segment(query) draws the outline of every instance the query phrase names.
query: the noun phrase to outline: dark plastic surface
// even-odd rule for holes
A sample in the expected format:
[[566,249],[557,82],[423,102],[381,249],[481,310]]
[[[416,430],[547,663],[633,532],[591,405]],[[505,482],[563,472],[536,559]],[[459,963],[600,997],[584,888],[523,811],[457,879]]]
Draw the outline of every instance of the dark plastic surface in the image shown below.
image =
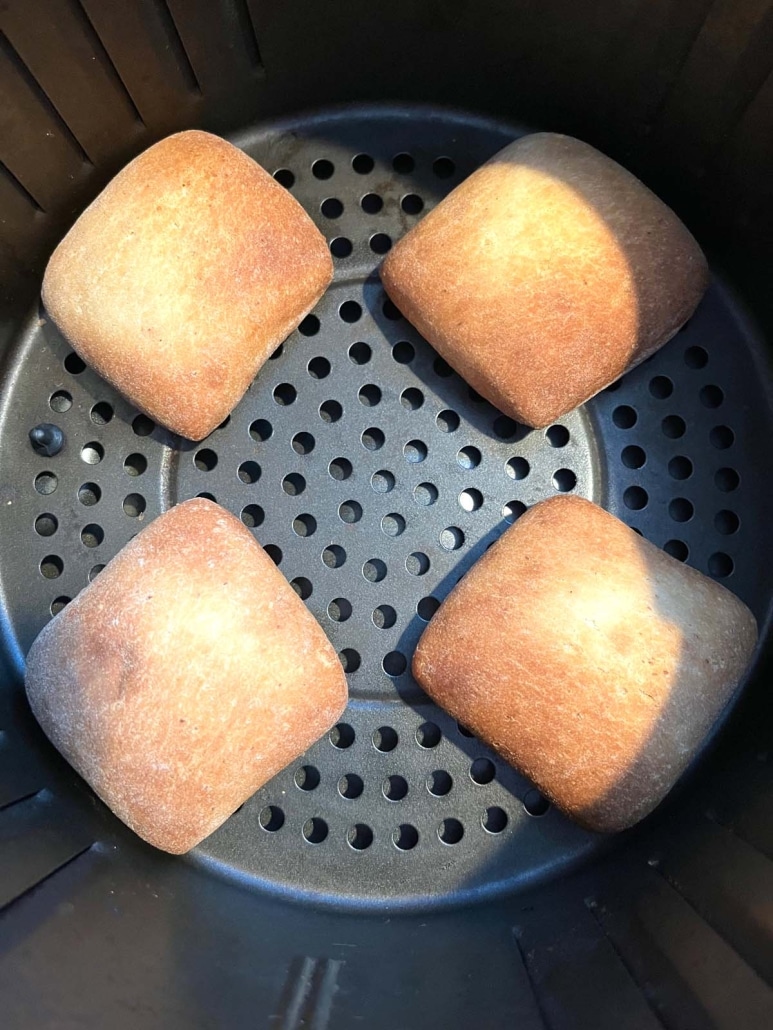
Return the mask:
[[[0,363],[3,432],[0,456],[0,558],[21,568],[8,591],[9,651],[0,650],[0,849],[0,991],[3,1026],[75,1028],[302,1027],[464,1028],[764,1028],[773,1025],[771,962],[773,875],[770,665],[761,666],[715,748],[649,823],[574,870],[542,864],[531,840],[554,848],[554,813],[522,823],[522,801],[540,812],[540,800],[501,778],[475,787],[464,779],[476,744],[442,722],[440,745],[462,770],[449,794],[435,799],[411,776],[404,801],[378,796],[384,765],[425,759],[406,728],[392,753],[373,748],[372,731],[421,714],[386,697],[406,685],[378,671],[380,639],[414,632],[418,615],[395,603],[395,627],[367,629],[370,606],[354,606],[348,623],[326,624],[345,648],[362,643],[360,676],[378,685],[374,695],[360,689],[351,721],[360,731],[349,750],[320,743],[320,786],[304,793],[292,782],[241,812],[192,862],[158,855],[120,827],[41,740],[18,688],[19,650],[43,622],[64,576],[75,592],[97,562],[91,551],[116,549],[138,522],[122,505],[129,492],[146,498],[145,519],[170,500],[174,482],[198,493],[197,479],[224,477],[217,491],[237,511],[247,502],[264,506],[264,524],[286,534],[293,562],[321,540],[322,526],[359,538],[373,499],[366,481],[339,500],[362,504],[363,519],[351,525],[326,508],[313,537],[298,538],[274,516],[294,501],[276,481],[281,467],[318,459],[285,450],[284,460],[228,427],[211,437],[229,441],[214,470],[153,466],[89,508],[76,498],[79,487],[103,475],[112,484],[130,454],[161,461],[175,440],[134,435],[119,404],[110,423],[90,419],[105,386],[62,370],[66,353],[43,325],[48,369],[19,354],[35,326],[20,331],[51,247],[115,169],[159,136],[196,124],[220,133],[312,106],[387,99],[450,104],[582,136],[625,163],[675,206],[746,301],[743,305],[716,287],[686,334],[709,355],[707,365],[686,364],[682,337],[620,387],[638,419],[629,429],[609,421],[620,402],[613,391],[595,401],[571,442],[576,464],[587,459],[608,506],[620,505],[630,486],[647,491],[648,505],[623,513],[655,542],[680,541],[700,569],[718,552],[734,561],[730,584],[763,614],[768,561],[768,378],[743,307],[770,329],[772,99],[769,3],[750,0],[515,4],[378,0],[356,9],[345,0],[259,4],[252,0],[6,0],[0,10]],[[399,417],[425,419],[423,443],[438,439],[426,416],[449,385],[386,360],[400,323],[371,324],[384,405],[397,406],[398,372],[425,393],[425,405]],[[339,258],[338,294],[376,262],[364,235],[418,216],[386,209],[358,214],[344,232],[319,217],[328,237],[343,235],[357,244],[351,258]],[[347,876],[369,862],[370,880],[334,905],[288,903],[256,883],[256,863],[271,857],[271,883],[298,896],[299,876],[322,898],[330,888],[325,846]],[[15,464],[41,472],[26,433],[42,421],[62,426],[68,442],[52,464],[69,470],[54,494],[37,494]],[[312,337],[297,339],[265,372],[291,371],[314,436],[328,432],[306,391],[344,385],[335,360],[326,379],[312,381],[300,356],[317,357]],[[314,117],[315,144],[326,158],[365,146],[361,119],[375,114],[351,108],[341,117]],[[427,911],[427,887],[449,885],[451,869],[483,854],[495,859],[471,875],[498,895],[491,904],[453,905],[481,894],[467,884],[435,894],[446,911]],[[491,151],[502,127],[464,117],[459,175]],[[354,195],[338,161],[332,181],[301,174],[293,190],[309,206]],[[416,146],[445,132],[450,120],[404,109],[382,111]],[[476,797],[500,791],[510,823],[503,833],[479,837]],[[317,808],[314,797],[333,811],[327,841],[298,850],[298,820]],[[440,844],[431,815],[458,796],[466,833],[457,845]],[[290,167],[297,123],[244,134],[256,154],[273,143]],[[411,805],[422,833],[415,848],[399,855],[387,836],[401,807]],[[497,441],[476,405],[462,395],[459,411],[497,455],[511,442],[520,458],[530,439]],[[394,539],[371,525],[389,572],[377,589],[392,585],[391,554],[412,530],[413,498],[402,492],[405,533]],[[467,510],[444,491],[433,510],[451,512],[498,532],[494,507]],[[430,202],[438,192],[429,152],[412,174],[413,192]],[[57,581],[28,573],[42,558],[62,552],[70,559]],[[42,383],[54,380],[75,399],[69,413],[52,412]],[[34,531],[34,513],[51,514],[48,499],[66,516],[49,540]],[[343,835],[359,822],[375,831],[369,848],[351,850]],[[93,466],[73,459],[72,447],[104,444],[105,457]],[[313,609],[329,576],[349,576],[348,563],[311,577]],[[272,833],[255,824],[265,807],[283,808],[284,825]],[[245,459],[262,464],[260,482],[246,485],[232,476]],[[540,446],[538,462],[508,500],[520,498],[549,464]],[[675,523],[664,511],[679,498],[695,505],[691,520]],[[383,145],[384,197],[390,195],[393,124]],[[740,473],[737,490],[722,490],[711,478],[724,468]],[[332,348],[332,326],[348,332],[331,311],[316,338]],[[720,406],[706,408],[699,393],[705,385],[724,390]],[[679,438],[673,414],[702,427]],[[361,403],[348,393],[340,432]],[[379,821],[349,816],[375,801]],[[359,209],[350,201],[336,221],[341,225]],[[37,410],[8,403],[30,393]],[[526,889],[538,869],[547,874],[541,887]],[[269,505],[256,498],[272,476]],[[313,856],[304,870],[289,854]],[[391,912],[377,904],[389,892]]]

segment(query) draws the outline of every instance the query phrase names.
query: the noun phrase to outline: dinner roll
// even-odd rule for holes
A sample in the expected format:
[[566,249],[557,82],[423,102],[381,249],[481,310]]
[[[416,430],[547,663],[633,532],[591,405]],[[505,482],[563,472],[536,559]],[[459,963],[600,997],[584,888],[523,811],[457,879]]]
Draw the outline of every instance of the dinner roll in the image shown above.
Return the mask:
[[708,284],[707,264],[699,246],[675,214],[629,172],[585,143],[566,136],[544,133],[524,137],[506,147],[466,180],[396,244],[383,263],[381,275],[386,290],[399,309],[472,387],[505,413],[533,427],[544,427],[584,402],[661,347],[691,316]]
[[414,676],[434,700],[526,775],[563,811],[592,830],[619,831],[641,820],[660,802],[692,759],[741,680],[756,646],[757,626],[750,610],[726,589],[650,544],[606,511],[576,496],[555,497],[533,507],[486,553],[445,600],[421,638],[413,661]]
[[317,302],[332,278],[332,262],[325,240],[296,200],[251,158],[225,140],[201,131],[185,131],[157,143],[126,166],[84,212],[55,251],[44,274],[43,300],[52,319],[80,356],[133,403],[164,426],[195,441],[213,431],[238,403],[263,363]]
[[321,628],[242,522],[209,500],[193,498],[166,512],[129,543],[85,590],[44,628],[29,651],[25,685],[32,710],[51,741],[120,819],[151,844],[171,853],[184,853],[210,834],[262,785],[301,754],[337,721],[348,699],[342,666]]

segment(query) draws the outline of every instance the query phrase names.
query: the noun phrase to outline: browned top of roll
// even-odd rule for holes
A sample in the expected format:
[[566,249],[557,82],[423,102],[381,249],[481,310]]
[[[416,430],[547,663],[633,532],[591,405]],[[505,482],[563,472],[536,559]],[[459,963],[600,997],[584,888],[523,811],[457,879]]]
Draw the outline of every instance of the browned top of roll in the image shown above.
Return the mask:
[[25,684],[32,709],[51,741],[121,819],[152,844],[174,853],[185,852],[214,830],[244,801],[334,724],[346,705],[347,687],[341,664],[319,625],[270,559],[239,520],[209,500],[192,499],[166,512],[127,545],[83,592],[44,628],[29,652]]
[[52,318],[84,360],[151,417],[178,433],[197,441],[213,431],[238,402],[264,361],[317,302],[332,278],[332,262],[325,240],[296,200],[251,158],[224,140],[201,131],[186,131],[160,141],[131,162],[89,206],[54,252],[45,274],[42,297]]
[[541,428],[591,397],[666,342],[691,315],[707,286],[707,263],[693,237],[672,211],[628,171],[587,144],[567,136],[543,133],[527,136],[507,146],[458,187],[394,246],[382,265],[381,276],[389,296],[434,347],[481,394],[506,413],[530,425]]
[[664,796],[688,764],[741,679],[756,645],[757,631],[754,616],[730,591],[657,549],[607,512],[577,497],[557,497],[536,505],[498,540],[446,599],[421,638],[413,662],[414,674],[425,690],[440,704],[526,774],[562,809],[592,829],[618,831],[644,817]]

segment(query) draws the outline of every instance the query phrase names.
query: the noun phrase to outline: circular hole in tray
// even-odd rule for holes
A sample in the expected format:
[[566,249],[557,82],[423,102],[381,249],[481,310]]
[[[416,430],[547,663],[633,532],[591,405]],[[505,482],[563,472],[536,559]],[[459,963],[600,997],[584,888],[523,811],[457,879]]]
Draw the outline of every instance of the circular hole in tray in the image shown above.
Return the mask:
[[402,824],[392,832],[392,840],[395,847],[401,851],[409,851],[417,846],[419,839],[419,835],[418,831],[413,825],[407,824]]
[[84,545],[89,548],[95,548],[99,546],[103,543],[105,534],[101,526],[97,524],[88,524],[81,530],[81,540]]
[[329,832],[328,825],[322,817],[312,817],[305,822],[302,829],[303,836],[308,843],[316,845],[322,843],[327,837]]
[[364,783],[362,779],[359,775],[352,773],[348,773],[339,780],[337,787],[339,793],[344,799],[353,800],[358,798],[362,795],[364,788]]
[[60,390],[51,394],[49,401],[49,405],[52,410],[57,413],[63,413],[69,410],[72,406],[72,396],[68,391]]
[[319,785],[321,779],[319,771],[315,766],[309,765],[305,765],[296,770],[294,777],[294,781],[297,787],[306,792],[314,791]]
[[40,571],[44,578],[49,579],[55,579],[62,575],[64,568],[64,563],[59,555],[48,555],[41,560],[39,567]]
[[397,747],[398,741],[398,734],[392,727],[386,726],[381,726],[373,732],[372,739],[373,745],[377,751],[385,753],[391,752]]
[[395,609],[390,605],[384,604],[377,607],[372,614],[372,619],[373,623],[377,628],[386,630],[392,628],[395,624],[397,616]]
[[536,788],[528,791],[523,800],[523,805],[526,812],[533,817],[540,817],[545,815],[548,811],[550,807],[550,802]]
[[329,604],[327,610],[328,615],[332,621],[339,622],[345,622],[351,617],[352,611],[352,604],[345,598],[339,597],[333,599]]
[[437,834],[441,842],[449,846],[458,844],[462,839],[464,835],[464,828],[461,822],[457,818],[445,818],[438,827]]
[[272,833],[276,832],[281,829],[285,821],[285,815],[282,809],[274,805],[270,805],[263,808],[259,815],[259,825],[266,831]]
[[355,734],[354,730],[349,724],[343,723],[338,723],[329,733],[329,740],[334,747],[340,750],[344,750],[349,748],[355,743]]
[[364,823],[357,823],[348,829],[347,834],[347,841],[350,847],[356,851],[363,851],[370,847],[373,842],[374,837],[372,829]]
[[375,164],[373,159],[370,155],[363,153],[355,155],[351,162],[353,170],[357,173],[362,175],[370,173],[373,169]]
[[426,782],[426,786],[429,793],[436,797],[442,797],[447,795],[451,790],[453,786],[453,780],[450,774],[444,770],[437,770],[429,775]]
[[481,757],[474,760],[470,768],[470,777],[474,783],[481,785],[485,785],[493,781],[496,774],[496,770],[493,762],[489,758]]
[[270,422],[265,419],[258,419],[251,423],[249,430],[249,434],[254,441],[259,442],[264,442],[269,439],[273,434],[273,428]]
[[361,660],[361,656],[354,648],[345,648],[338,654],[343,668],[348,675],[354,673],[360,668]]
[[241,520],[245,526],[251,529],[258,528],[263,524],[265,517],[265,513],[262,507],[256,504],[251,504],[244,507],[240,514]]
[[408,784],[405,778],[398,774],[393,774],[386,779],[382,785],[382,794],[388,801],[397,802],[402,800],[408,795]]
[[429,722],[424,722],[416,730],[415,737],[417,744],[424,749],[433,749],[439,745],[442,738],[442,734],[440,729],[435,723]]
[[124,498],[123,503],[123,509],[126,515],[133,518],[140,518],[144,513],[147,506],[145,498],[138,493],[131,493]]
[[54,535],[58,528],[58,521],[55,515],[49,513],[45,513],[37,517],[35,521],[35,532],[42,537],[49,537]]
[[508,822],[508,817],[505,811],[501,807],[493,806],[486,810],[481,819],[481,824],[486,831],[491,834],[498,834],[504,831]]

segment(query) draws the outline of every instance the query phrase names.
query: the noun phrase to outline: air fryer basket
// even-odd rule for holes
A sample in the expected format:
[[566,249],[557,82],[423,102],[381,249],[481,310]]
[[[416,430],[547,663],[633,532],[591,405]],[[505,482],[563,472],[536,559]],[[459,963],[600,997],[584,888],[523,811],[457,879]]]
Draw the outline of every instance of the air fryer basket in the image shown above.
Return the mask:
[[[410,655],[423,628],[450,589],[525,507],[556,492],[575,492],[601,503],[668,552],[725,583],[749,604],[766,630],[770,614],[768,442],[773,436],[770,370],[760,330],[771,188],[762,174],[766,21],[753,5],[642,5],[625,19],[611,2],[581,14],[564,3],[536,12],[404,3],[355,16],[346,4],[280,5],[143,0],[132,4],[58,1],[2,6],[0,224],[4,328],[0,414],[0,583],[6,675],[0,708],[0,989],[9,1026],[542,1027],[762,1027],[773,1025],[769,729],[764,648],[744,696],[671,798],[638,830],[611,840],[584,832],[551,809],[535,789],[429,701],[410,676]],[[22,697],[23,656],[36,634],[144,524],[171,505],[196,494],[210,496],[243,518],[324,627],[348,672],[351,702],[341,723],[184,860],[158,854],[124,830],[41,738]],[[527,431],[483,401],[434,353],[383,294],[375,269],[390,245],[487,157],[532,126],[579,133],[642,173],[686,217],[710,252],[715,275],[708,295],[683,332],[644,365],[546,431]],[[114,170],[158,136],[195,123],[227,134],[293,192],[329,240],[337,275],[322,302],[271,358],[231,417],[203,443],[192,445],[155,426],[81,363],[52,325],[37,298],[40,272],[53,243]],[[30,445],[29,430],[46,423],[62,429],[64,445],[52,455]],[[717,88],[716,47],[733,29],[723,89]],[[724,143],[696,95],[710,89]],[[538,62],[532,48],[546,38],[561,42]],[[476,44],[475,66],[459,78],[462,54]]]

